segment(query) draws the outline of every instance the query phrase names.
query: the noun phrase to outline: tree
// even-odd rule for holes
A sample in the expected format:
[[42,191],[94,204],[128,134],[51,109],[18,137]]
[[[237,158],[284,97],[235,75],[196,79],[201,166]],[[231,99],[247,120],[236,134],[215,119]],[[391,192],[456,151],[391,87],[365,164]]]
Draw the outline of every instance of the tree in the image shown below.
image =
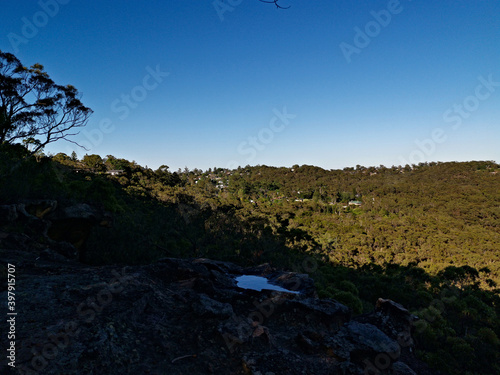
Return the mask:
[[106,170],[106,168],[103,160],[99,155],[95,154],[87,155],[87,154],[82,158],[82,162],[90,169],[94,172],[101,172]]
[[62,164],[67,163],[65,162],[71,161],[70,157],[64,153],[60,152],[61,153],[58,153],[52,157],[52,160],[56,161]]
[[129,161],[125,159],[121,158],[116,158],[115,156],[111,155],[107,155],[106,157],[105,164],[107,165],[108,169],[123,170],[127,170],[128,168],[129,172],[133,167],[135,165]]
[[12,54],[0,51],[0,144],[5,143],[11,144],[23,142],[32,146],[30,152],[34,154],[41,150],[48,144],[63,139],[72,143],[79,145],[67,137],[78,135],[77,128],[85,126],[92,111],[81,103],[78,92],[75,87],[69,85],[65,86],[57,85],[44,70],[43,65],[35,64],[29,68],[23,66],[17,57]]

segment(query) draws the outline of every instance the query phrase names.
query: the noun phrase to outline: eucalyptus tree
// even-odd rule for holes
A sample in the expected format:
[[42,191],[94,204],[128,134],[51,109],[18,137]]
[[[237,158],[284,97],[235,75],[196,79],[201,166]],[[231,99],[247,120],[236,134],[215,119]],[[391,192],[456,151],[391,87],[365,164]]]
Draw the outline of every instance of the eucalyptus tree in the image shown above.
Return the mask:
[[89,108],[84,106],[80,100],[80,96],[76,88],[70,85],[63,86],[55,83],[49,76],[41,64],[35,64],[28,68],[23,65],[17,57],[12,54],[0,50],[0,144],[13,144],[22,143],[30,146],[30,153],[34,154],[41,150],[48,144],[61,140],[65,140],[77,144],[71,137],[78,134],[78,128],[84,127],[93,111]]

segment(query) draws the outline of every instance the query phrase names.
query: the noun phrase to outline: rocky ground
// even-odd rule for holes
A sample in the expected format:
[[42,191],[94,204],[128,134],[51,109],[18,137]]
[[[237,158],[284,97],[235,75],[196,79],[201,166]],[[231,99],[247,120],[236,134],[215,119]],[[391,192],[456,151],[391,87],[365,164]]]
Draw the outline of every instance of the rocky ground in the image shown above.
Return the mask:
[[[245,269],[233,264],[205,259],[180,259],[166,258],[149,265],[89,267],[76,261],[75,248],[70,243],[48,238],[52,215],[61,223],[66,219],[55,207],[39,212],[23,205],[0,206],[0,264],[15,264],[16,274],[15,297],[16,320],[15,327],[15,368],[9,368],[5,354],[10,344],[7,334],[10,325],[3,319],[0,343],[2,348],[1,373],[36,374],[241,374],[268,375],[291,374],[434,374],[415,358],[411,335],[413,316],[396,302],[379,298],[372,313],[354,317],[347,307],[333,300],[316,298],[313,281],[307,275],[277,271],[266,265]],[[237,275],[260,275],[287,289],[301,292],[297,294],[269,290],[257,291],[239,288],[235,280]],[[84,207],[62,210],[74,220],[96,220],[96,215]],[[6,271],[3,267],[0,297],[3,314],[7,312]]]

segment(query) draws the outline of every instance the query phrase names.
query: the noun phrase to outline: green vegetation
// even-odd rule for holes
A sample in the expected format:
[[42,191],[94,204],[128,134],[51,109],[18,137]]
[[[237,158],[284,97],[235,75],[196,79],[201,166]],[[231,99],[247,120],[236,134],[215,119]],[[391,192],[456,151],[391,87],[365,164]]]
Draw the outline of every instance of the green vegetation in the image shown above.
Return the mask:
[[317,267],[311,270],[320,297],[334,298],[347,305],[356,313],[368,312],[379,297],[392,299],[404,305],[421,318],[415,324],[415,333],[420,357],[436,368],[451,374],[496,374],[500,372],[500,290],[496,287],[500,280],[500,167],[496,162],[434,163],[400,167],[360,167],[329,171],[310,166],[295,166],[291,168],[248,167],[231,170],[222,169],[170,171],[165,164],[155,171],[113,156],[86,155],[81,159],[61,153],[51,157],[31,157],[23,146],[3,144],[0,150],[0,204],[14,203],[26,199],[48,198],[69,203],[84,202],[111,212],[114,219],[113,228],[95,227],[81,259],[90,264],[130,263],[137,264],[150,262],[162,257],[206,257],[231,261],[245,265],[268,262],[275,267],[302,272],[304,259],[313,259]]

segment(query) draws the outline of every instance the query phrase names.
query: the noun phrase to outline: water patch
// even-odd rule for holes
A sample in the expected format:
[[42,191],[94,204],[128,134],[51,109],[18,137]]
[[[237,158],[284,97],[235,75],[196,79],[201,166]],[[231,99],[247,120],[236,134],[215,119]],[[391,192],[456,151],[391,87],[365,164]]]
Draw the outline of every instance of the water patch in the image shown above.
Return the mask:
[[258,291],[267,290],[272,290],[289,293],[299,294],[300,292],[296,291],[292,291],[270,283],[268,279],[264,277],[251,275],[243,275],[235,278],[238,287],[244,289],[249,289]]

